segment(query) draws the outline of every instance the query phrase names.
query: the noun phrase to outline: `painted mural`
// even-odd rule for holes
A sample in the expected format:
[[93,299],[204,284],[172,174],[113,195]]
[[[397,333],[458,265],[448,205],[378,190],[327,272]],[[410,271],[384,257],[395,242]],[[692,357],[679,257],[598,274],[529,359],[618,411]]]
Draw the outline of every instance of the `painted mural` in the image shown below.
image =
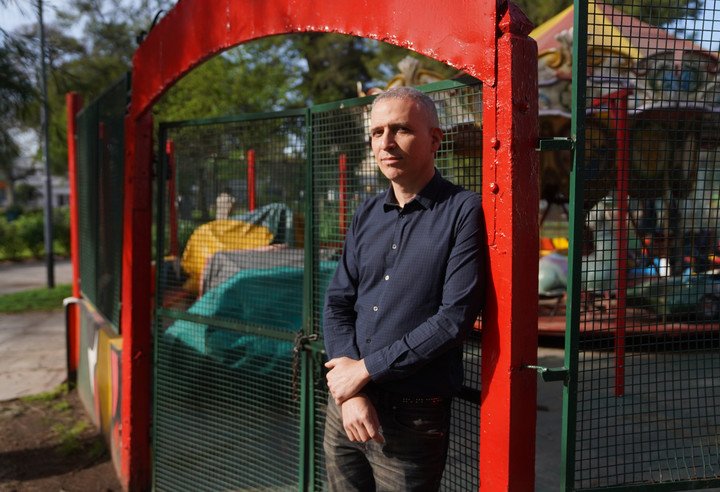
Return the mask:
[[116,471],[120,472],[121,454],[120,450],[121,442],[121,366],[122,338],[111,324],[88,302],[81,302],[79,358],[77,381],[78,392],[87,411],[94,423],[105,437],[108,444]]

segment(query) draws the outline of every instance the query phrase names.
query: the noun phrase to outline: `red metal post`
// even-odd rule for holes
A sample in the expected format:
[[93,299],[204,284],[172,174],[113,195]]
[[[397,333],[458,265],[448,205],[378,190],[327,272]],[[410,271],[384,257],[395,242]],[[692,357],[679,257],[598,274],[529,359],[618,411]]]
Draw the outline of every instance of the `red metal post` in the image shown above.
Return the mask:
[[248,210],[251,211],[255,210],[256,206],[256,194],[255,155],[255,151],[251,149],[247,151],[247,177],[248,199]]
[[347,170],[347,155],[343,153],[339,155],[338,167],[339,165],[339,204],[338,208],[339,222],[339,237],[344,237],[346,232],[347,192],[346,174]]
[[152,118],[150,112],[138,115],[130,114],[125,121],[125,176],[124,185],[121,332],[123,342],[122,357],[121,410],[121,448],[120,479],[125,490],[148,490],[150,482],[150,439],[152,372],[151,301],[151,269],[152,177]]
[[495,86],[483,86],[483,205],[487,223],[489,258],[488,296],[482,322],[482,397],[480,427],[480,482],[482,491],[533,491],[535,475],[535,439],[537,374],[526,366],[537,365],[537,338],[538,204],[538,156],[534,149],[538,138],[537,71],[527,69],[537,65],[537,44],[527,36],[533,27],[521,12],[510,3],[499,24],[501,36],[498,40],[497,82]]
[[629,151],[629,133],[627,129],[627,120],[628,116],[627,107],[627,91],[623,91],[623,93],[612,100],[613,113],[612,117],[616,124],[618,213],[617,220],[618,255],[618,280],[616,300],[617,304],[615,339],[615,355],[616,359],[615,374],[615,396],[624,396],[625,382],[625,356],[626,312],[627,269],[628,247],[628,192],[630,156]]
[[169,241],[169,254],[175,257],[179,256],[178,229],[177,204],[175,171],[176,167],[174,149],[174,143],[172,139],[166,141],[166,151],[168,166],[167,186],[168,204],[168,212],[169,232],[170,236]]
[[[66,94],[67,122],[68,168],[68,176],[70,191],[70,201],[69,205],[70,217],[70,251],[72,267],[72,297],[81,298],[80,285],[79,221],[78,196],[77,158],[76,137],[77,133],[76,118],[83,105],[83,97],[77,93],[71,92]],[[79,362],[79,308],[76,303],[68,307],[68,324],[67,328],[68,350],[68,380],[74,382]]]
[[616,182],[618,207],[617,212],[616,234],[618,245],[616,308],[615,335],[614,343],[615,355],[615,396],[624,396],[625,370],[626,305],[628,244],[629,222],[629,207],[628,202],[630,151],[628,124],[628,98],[631,92],[626,87],[612,93],[593,99],[591,107],[600,107],[605,104],[609,109],[611,123],[615,124],[616,144],[616,165],[617,169]]

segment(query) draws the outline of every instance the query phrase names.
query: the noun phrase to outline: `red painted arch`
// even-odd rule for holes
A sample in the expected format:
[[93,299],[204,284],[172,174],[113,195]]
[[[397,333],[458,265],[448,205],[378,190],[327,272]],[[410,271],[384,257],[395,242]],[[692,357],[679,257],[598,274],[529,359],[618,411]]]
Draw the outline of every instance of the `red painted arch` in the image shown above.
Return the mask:
[[537,310],[537,258],[526,253],[537,248],[537,181],[537,46],[528,36],[530,27],[523,14],[505,0],[306,0],[181,0],[151,31],[134,55],[130,111],[125,123],[125,159],[123,275],[121,327],[123,338],[122,369],[122,435],[121,480],[126,490],[148,490],[151,479],[150,441],[152,374],[151,258],[153,127],[150,108],[181,77],[207,59],[235,45],[266,36],[300,32],[331,32],[376,39],[414,50],[462,70],[483,81],[483,180],[492,190],[482,194],[488,238],[487,298],[483,321],[482,394],[480,440],[480,472],[483,491],[534,490],[535,408],[536,374],[527,367],[536,364]]
[[135,54],[133,64],[131,115],[136,117],[150,108],[164,92],[191,69],[214,55],[236,45],[262,37],[299,32],[332,32],[379,40],[407,48],[451,65],[490,84],[494,82],[495,42],[497,25],[496,2],[484,0],[385,0],[381,2],[365,0],[182,0],[152,29]]

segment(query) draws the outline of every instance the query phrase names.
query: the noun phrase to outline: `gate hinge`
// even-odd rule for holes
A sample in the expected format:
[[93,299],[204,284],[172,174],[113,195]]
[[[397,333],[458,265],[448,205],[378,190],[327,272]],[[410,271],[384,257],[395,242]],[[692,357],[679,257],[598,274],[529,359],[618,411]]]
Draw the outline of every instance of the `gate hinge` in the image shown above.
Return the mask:
[[570,137],[553,137],[551,138],[547,138],[539,139],[537,144],[536,150],[541,151],[573,150],[574,150],[575,146],[575,141]]
[[534,369],[540,375],[544,382],[548,382],[559,381],[567,382],[569,372],[566,368],[562,367],[558,368],[549,368],[542,366],[532,365],[528,365],[524,368],[530,369]]

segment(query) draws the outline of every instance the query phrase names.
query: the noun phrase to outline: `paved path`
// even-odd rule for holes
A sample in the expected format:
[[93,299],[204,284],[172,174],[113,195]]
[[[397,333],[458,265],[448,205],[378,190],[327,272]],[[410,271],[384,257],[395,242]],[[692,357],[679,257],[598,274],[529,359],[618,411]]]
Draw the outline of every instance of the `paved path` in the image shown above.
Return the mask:
[[[10,314],[0,313],[0,401],[7,400],[52,390],[66,379],[65,318],[63,308],[48,312],[32,312],[20,314]],[[44,262],[24,262],[0,264],[0,295],[47,286],[47,270]],[[60,260],[55,265],[55,285],[71,283],[71,263],[67,260]]]
[[[44,261],[28,261],[30,262],[10,263],[0,264],[0,294],[4,294],[36,288],[47,287],[47,268]],[[72,269],[70,260],[56,260],[54,271],[55,285],[70,284],[72,280]]]

